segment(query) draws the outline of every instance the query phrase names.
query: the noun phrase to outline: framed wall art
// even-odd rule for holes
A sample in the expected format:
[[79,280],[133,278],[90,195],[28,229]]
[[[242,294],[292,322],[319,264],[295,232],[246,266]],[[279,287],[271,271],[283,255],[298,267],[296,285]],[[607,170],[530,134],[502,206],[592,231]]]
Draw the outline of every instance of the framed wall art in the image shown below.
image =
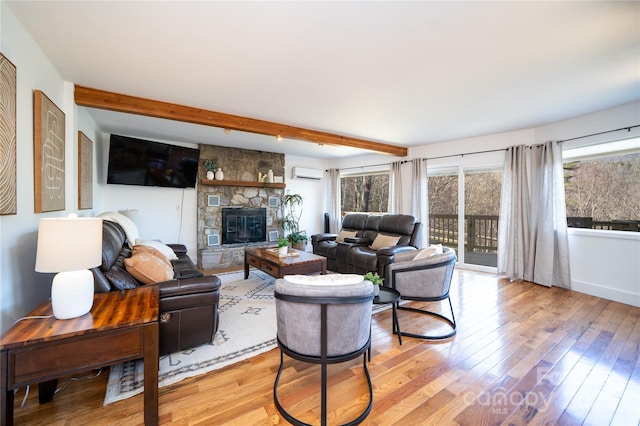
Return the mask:
[[82,132],[78,130],[78,209],[92,209],[93,170],[93,142]]
[[17,150],[16,139],[16,67],[4,55],[0,53],[0,215],[10,215],[17,214],[17,170],[16,163],[17,159],[16,154]]
[[34,90],[34,188],[35,200],[34,209],[36,213],[63,210],[65,206],[65,115],[41,90]]

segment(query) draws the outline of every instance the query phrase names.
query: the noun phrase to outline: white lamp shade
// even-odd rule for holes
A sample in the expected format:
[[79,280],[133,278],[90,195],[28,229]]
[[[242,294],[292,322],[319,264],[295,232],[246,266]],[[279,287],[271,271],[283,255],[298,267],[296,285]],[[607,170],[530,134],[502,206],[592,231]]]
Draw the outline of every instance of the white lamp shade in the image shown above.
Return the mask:
[[40,218],[35,269],[38,272],[61,272],[81,270],[99,266],[102,261],[102,218],[67,217],[63,218]]

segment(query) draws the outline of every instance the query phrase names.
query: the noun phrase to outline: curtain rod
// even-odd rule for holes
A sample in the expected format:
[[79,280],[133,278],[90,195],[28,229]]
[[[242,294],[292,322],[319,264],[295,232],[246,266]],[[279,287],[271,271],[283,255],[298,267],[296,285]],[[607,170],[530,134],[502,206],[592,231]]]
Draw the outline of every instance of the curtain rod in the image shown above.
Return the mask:
[[486,153],[493,152],[506,151],[506,147],[501,149],[497,149],[480,151],[471,152],[467,153],[453,154],[441,156],[433,157],[422,158],[423,161],[429,160],[446,158],[459,156],[463,157],[466,155],[472,155]]
[[[360,169],[371,167],[387,166],[393,163],[381,163],[380,164],[376,164],[361,166],[359,166],[337,169],[341,171],[345,170]],[[402,164],[409,162],[413,162],[413,158],[409,160],[402,160],[401,163]],[[324,170],[327,171],[329,170]]]
[[[634,125],[611,130],[589,134],[575,137],[563,140],[559,140],[556,142],[561,143],[600,135],[626,130],[630,132],[632,128],[640,127],[640,125]],[[502,149],[499,149],[480,151],[458,154],[454,154],[442,156],[434,157],[423,158],[423,160],[429,160],[460,156],[477,154],[493,152],[506,151],[506,147]]]
[[[589,134],[566,139],[562,140],[558,140],[558,143],[562,143],[575,140],[611,133],[626,130],[629,132],[634,128],[640,127],[640,124],[634,125],[606,131]],[[472,152],[466,153],[454,154],[432,157],[421,158],[422,161],[430,160],[454,157],[459,156],[463,157],[466,155],[471,155],[494,152],[505,151],[508,149],[503,147],[502,149],[498,149],[479,151]],[[382,163],[378,164],[363,166],[346,168],[338,170],[342,170],[361,169],[367,167],[377,167],[386,165],[390,165],[392,163]],[[401,165],[408,162],[413,162],[414,158],[410,160],[405,160],[401,161]]]
[[640,127],[640,123],[639,125],[634,125],[606,131],[594,133],[586,135],[580,136],[558,141],[560,143],[586,138],[605,134],[610,133],[626,130],[629,132],[634,128]]

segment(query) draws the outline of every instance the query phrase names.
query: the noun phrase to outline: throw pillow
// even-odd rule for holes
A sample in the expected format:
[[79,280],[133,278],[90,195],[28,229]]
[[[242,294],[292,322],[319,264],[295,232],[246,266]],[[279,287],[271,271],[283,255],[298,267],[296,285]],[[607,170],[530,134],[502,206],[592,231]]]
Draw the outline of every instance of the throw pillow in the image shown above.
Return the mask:
[[430,245],[430,246],[420,250],[413,259],[414,260],[418,260],[422,259],[438,254],[443,254],[443,249],[442,244],[439,244],[435,245]]
[[133,247],[132,254],[134,255],[142,253],[148,253],[153,255],[159,258],[165,262],[169,267],[173,268],[172,264],[164,254],[157,249],[151,246],[143,245],[136,245]]
[[341,242],[345,240],[345,238],[351,238],[356,237],[357,231],[347,231],[341,230],[338,235],[335,241],[337,242]]
[[156,249],[162,253],[168,260],[174,260],[178,259],[178,258],[174,251],[168,246],[158,241],[154,240],[146,240],[138,239],[136,241],[136,245],[142,245],[152,247]]
[[373,242],[370,247],[373,250],[379,250],[380,248],[392,246],[396,246],[399,240],[401,238],[388,235],[378,234]]
[[124,260],[126,269],[131,275],[139,281],[145,284],[152,284],[173,279],[174,274],[172,269],[161,259],[149,253],[140,253]]
[[350,274],[328,274],[326,275],[315,275],[311,276],[303,275],[285,275],[283,279],[288,282],[295,284],[333,285],[341,285],[356,284],[361,282],[365,279],[362,275]]

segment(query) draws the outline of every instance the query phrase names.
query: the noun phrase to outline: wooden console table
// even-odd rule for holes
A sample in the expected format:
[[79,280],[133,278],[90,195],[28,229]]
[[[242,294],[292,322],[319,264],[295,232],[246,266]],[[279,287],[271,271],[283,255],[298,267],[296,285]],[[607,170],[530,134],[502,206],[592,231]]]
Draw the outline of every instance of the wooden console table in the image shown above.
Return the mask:
[[14,389],[30,384],[53,381],[61,377],[144,357],[144,424],[148,426],[158,425],[158,286],[150,285],[130,290],[96,294],[91,312],[75,319],[58,320],[53,317],[50,302],[45,302],[29,313],[26,317],[49,316],[48,318],[27,318],[18,322],[0,338],[0,425],[13,425]]

